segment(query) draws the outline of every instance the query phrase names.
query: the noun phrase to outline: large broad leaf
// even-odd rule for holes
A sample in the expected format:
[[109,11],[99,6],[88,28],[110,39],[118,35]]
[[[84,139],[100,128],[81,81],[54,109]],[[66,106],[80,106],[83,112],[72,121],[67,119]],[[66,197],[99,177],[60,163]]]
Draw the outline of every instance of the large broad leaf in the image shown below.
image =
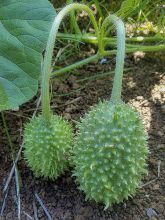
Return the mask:
[[55,16],[55,11],[52,5],[46,0],[0,0],[0,110],[4,110],[16,108],[30,99],[36,94],[38,87],[38,81],[40,73],[41,60],[41,56],[42,52],[45,47],[49,32],[53,19]]

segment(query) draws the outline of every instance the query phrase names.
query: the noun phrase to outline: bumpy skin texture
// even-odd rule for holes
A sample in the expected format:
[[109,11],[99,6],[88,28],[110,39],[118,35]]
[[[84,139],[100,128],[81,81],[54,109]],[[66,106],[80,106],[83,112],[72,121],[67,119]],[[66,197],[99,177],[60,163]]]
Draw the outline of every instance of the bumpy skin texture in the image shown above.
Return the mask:
[[24,154],[27,161],[28,165],[37,177],[38,176],[47,177],[51,179],[56,179],[60,175],[67,169],[68,165],[68,159],[70,152],[73,140],[72,129],[68,122],[64,121],[60,116],[52,115],[51,121],[49,124],[45,123],[42,116],[35,117],[34,119],[31,119],[30,123],[26,124],[24,134]]
[[118,104],[112,104],[109,102],[100,102],[97,107],[93,107],[89,113],[84,117],[78,125],[78,132],[75,143],[73,161],[75,165],[74,175],[77,181],[80,185],[80,189],[84,191],[86,195],[86,199],[93,199],[97,202],[101,202],[105,204],[107,208],[114,203],[118,203],[129,197],[129,196],[134,194],[143,174],[147,173],[145,160],[148,154],[148,150],[146,141],[147,137],[142,123],[137,112],[134,111],[131,107],[124,103]]

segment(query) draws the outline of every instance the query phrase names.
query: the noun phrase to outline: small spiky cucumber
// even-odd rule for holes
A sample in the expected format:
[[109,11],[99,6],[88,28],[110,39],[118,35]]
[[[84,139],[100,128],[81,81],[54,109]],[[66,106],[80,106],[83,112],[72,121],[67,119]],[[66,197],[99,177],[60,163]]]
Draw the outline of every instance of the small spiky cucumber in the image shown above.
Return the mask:
[[80,186],[80,189],[84,191],[87,199],[93,199],[97,202],[102,202],[108,207],[114,203],[118,203],[126,199],[131,195],[133,195],[140,182],[142,175],[146,173],[146,164],[145,162],[148,152],[146,140],[147,137],[142,123],[137,112],[136,112],[128,105],[123,103],[113,104],[110,102],[105,101],[99,103],[96,107],[92,107],[91,111],[85,115],[85,116],[78,125],[78,133],[75,141],[74,154],[73,160],[75,165],[75,169],[74,173]]
[[[73,138],[72,130],[69,124],[60,117],[52,115],[50,103],[50,76],[52,76],[52,58],[54,54],[54,45],[56,41],[58,30],[63,18],[69,13],[74,10],[83,10],[87,12],[94,26],[98,38],[100,36],[99,29],[92,10],[86,5],[77,3],[73,3],[66,6],[55,16],[49,35],[47,43],[45,50],[44,58],[41,64],[41,97],[42,115],[33,119],[32,119],[30,123],[26,125],[24,135],[25,148],[24,152],[28,163],[31,168],[37,176],[43,176],[48,177],[54,179],[59,175],[64,172],[67,167],[67,162],[66,160],[69,154],[70,147],[72,146],[72,136]],[[69,68],[65,68],[65,71]]]
[[51,179],[56,179],[60,175],[67,169],[68,165],[68,159],[73,140],[72,129],[68,122],[64,121],[62,117],[55,115],[51,115],[51,119],[49,123],[48,123],[43,119],[42,115],[36,117],[26,124],[24,134],[24,154],[27,161],[28,165],[36,176],[47,177]]

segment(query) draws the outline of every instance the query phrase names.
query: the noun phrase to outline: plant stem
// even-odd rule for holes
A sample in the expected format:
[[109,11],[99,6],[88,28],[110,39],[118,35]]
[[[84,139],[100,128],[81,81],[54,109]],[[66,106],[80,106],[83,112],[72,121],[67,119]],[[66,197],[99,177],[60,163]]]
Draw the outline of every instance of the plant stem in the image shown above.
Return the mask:
[[60,76],[67,72],[71,71],[79,67],[89,63],[90,62],[95,61],[93,60],[98,60],[100,56],[99,53],[96,54],[90,57],[83,60],[77,62],[66,67],[62,68],[59,70],[52,72],[51,76]]
[[77,23],[74,11],[72,11],[70,15],[71,17],[71,26],[73,26],[75,34],[81,34],[81,32]]
[[[98,60],[98,59],[103,57],[104,56],[111,56],[117,53],[117,50],[112,50],[110,51],[104,51],[104,53],[105,54],[101,55],[99,53],[92,56],[83,60],[77,62],[68,66],[52,72],[51,75],[51,77],[60,76],[67,72],[69,72],[77,68],[82,67],[82,66],[94,61]],[[137,46],[134,48],[130,48],[126,49],[126,53],[132,53],[137,51],[148,52],[164,51],[163,50],[165,51],[165,45],[157,45],[155,46]]]
[[14,162],[15,158],[15,153],[11,139],[9,133],[6,122],[5,117],[3,112],[1,112],[1,115],[4,128],[8,142],[11,150],[11,152],[12,159]]
[[[124,24],[117,16],[113,15],[109,15],[104,21],[101,28],[101,38],[99,39],[103,39],[104,35],[105,35],[105,31],[107,27],[110,22],[114,24],[117,30],[117,47],[116,62],[115,73],[113,85],[111,99],[112,102],[120,102],[121,100],[122,83],[123,71],[124,66],[125,50],[125,31]],[[104,47],[104,44],[103,45]]]
[[[92,34],[82,34],[84,35],[78,34],[70,34],[58,33],[57,35],[57,39],[58,38],[66,40],[78,41],[81,42],[94,44],[98,44],[98,40],[96,36]],[[139,36],[137,37],[133,37],[129,38],[129,37],[126,38],[126,42],[138,42],[136,43],[144,42],[142,43],[147,42],[164,41],[164,38],[159,36],[147,37]],[[116,41],[116,38],[114,37],[104,37],[103,39],[104,43],[108,45],[110,43],[113,41]]]
[[55,18],[50,31],[46,48],[45,57],[43,61],[42,70],[42,75],[41,92],[42,112],[43,117],[46,121],[50,121],[51,117],[50,105],[49,86],[50,77],[51,73],[51,64],[53,53],[54,46],[56,39],[57,33],[62,20],[67,14],[74,10],[83,10],[87,12],[92,22],[97,36],[99,37],[99,30],[95,18],[91,9],[87,6],[82,4],[75,3],[73,4],[68,5],[59,12]]

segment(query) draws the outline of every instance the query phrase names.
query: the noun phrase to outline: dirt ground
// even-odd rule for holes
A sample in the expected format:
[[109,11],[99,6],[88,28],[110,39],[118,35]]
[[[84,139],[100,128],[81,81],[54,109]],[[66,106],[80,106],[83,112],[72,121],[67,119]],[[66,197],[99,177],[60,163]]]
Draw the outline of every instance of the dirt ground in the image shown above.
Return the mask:
[[[21,219],[35,219],[44,220],[49,219],[45,214],[35,195],[37,194],[41,199],[53,220],[150,220],[165,220],[165,76],[163,68],[163,63],[158,59],[154,59],[145,57],[139,60],[129,56],[125,61],[125,68],[131,67],[133,68],[124,74],[122,95],[125,102],[129,103],[137,109],[141,115],[149,136],[148,142],[150,153],[148,160],[148,175],[142,180],[141,187],[137,192],[136,196],[130,199],[112,207],[105,211],[103,204],[97,204],[93,201],[85,201],[83,193],[78,190],[78,186],[75,183],[70,171],[56,181],[52,181],[36,178],[26,165],[22,155],[18,165],[20,174],[21,192]],[[62,115],[75,125],[75,122],[93,105],[100,99],[110,99],[112,83],[112,76],[101,77],[94,80],[78,81],[95,74],[103,69],[104,71],[113,70],[115,62],[109,59],[105,65],[90,64],[85,67],[78,70],[79,76],[71,75],[67,78],[62,80],[54,80],[52,84],[53,88],[52,108],[55,113]],[[37,95],[33,100],[21,107],[19,111],[5,112],[7,124],[16,153],[22,141],[22,135],[23,125],[33,113],[36,108],[38,97]],[[3,126],[1,116],[0,119],[0,207],[2,206],[5,196],[2,192],[5,183],[12,165],[10,154],[10,150]],[[6,200],[3,216],[0,220],[13,220],[17,219],[17,211],[15,181],[13,177]]]

